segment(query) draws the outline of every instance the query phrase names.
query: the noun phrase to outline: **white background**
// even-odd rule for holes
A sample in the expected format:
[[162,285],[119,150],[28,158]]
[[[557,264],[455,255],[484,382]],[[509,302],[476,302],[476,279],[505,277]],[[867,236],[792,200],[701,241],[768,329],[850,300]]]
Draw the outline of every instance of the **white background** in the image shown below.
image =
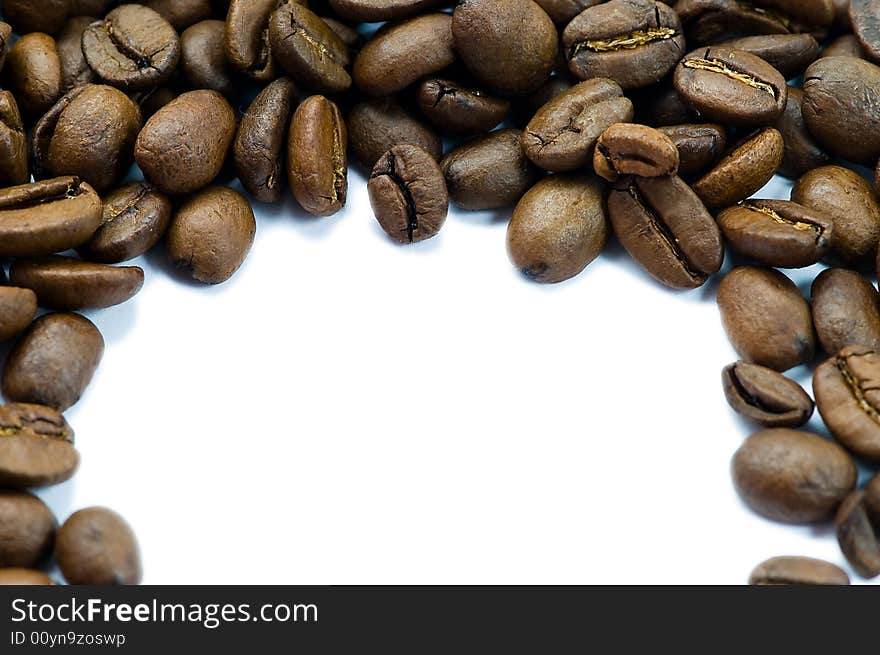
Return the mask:
[[[352,173],[348,207],[334,218],[312,219],[292,206],[258,208],[258,237],[248,262],[232,281],[215,289],[181,281],[167,266],[161,249],[140,261],[148,276],[143,292],[127,305],[89,314],[108,341],[105,358],[84,399],[66,415],[76,432],[83,465],[73,481],[41,493],[62,520],[78,507],[105,504],[124,514],[140,537],[147,583],[331,584],[349,583],[744,583],[755,564],[770,556],[799,553],[843,564],[831,527],[792,527],[768,522],[745,509],[732,488],[728,462],[753,427],[735,416],[723,400],[720,370],[734,359],[715,306],[716,283],[690,293],[668,292],[645,275],[616,243],[581,275],[559,286],[541,286],[525,281],[508,262],[505,245],[507,210],[496,214],[452,212],[438,238],[403,248],[387,240],[371,214],[362,177]],[[795,275],[805,292],[816,271]],[[778,184],[772,194],[788,198],[788,186]]]

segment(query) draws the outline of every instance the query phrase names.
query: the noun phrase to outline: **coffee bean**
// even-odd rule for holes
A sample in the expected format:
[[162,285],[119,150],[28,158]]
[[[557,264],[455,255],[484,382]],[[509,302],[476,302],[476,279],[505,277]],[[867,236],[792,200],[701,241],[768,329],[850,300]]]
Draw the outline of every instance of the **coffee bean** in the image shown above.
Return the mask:
[[719,271],[723,261],[723,244],[718,226],[703,204],[686,183],[676,176],[657,178],[625,177],[615,184],[608,198],[608,211],[616,235],[633,259],[658,281],[672,288],[689,289],[703,285],[711,275]]
[[326,16],[321,16],[321,20],[336,34],[349,49],[349,51],[358,51],[362,47],[364,40],[356,29],[336,19]]
[[535,0],[544,9],[554,22],[560,25],[566,25],[576,16],[587,8],[598,4],[601,0]]
[[747,52],[761,58],[782,74],[785,79],[790,79],[803,73],[808,66],[819,57],[819,44],[811,34],[773,34],[742,37],[723,42],[720,45],[726,48]]
[[42,0],[38,2],[31,0],[3,0],[3,11],[4,19],[13,25],[18,34],[26,35],[33,32],[41,32],[49,34],[55,34],[62,28],[71,10],[71,0]]
[[670,126],[695,122],[699,119],[684,103],[672,84],[662,83],[644,90],[644,94],[640,99],[640,109],[644,115],[642,122],[656,126]]
[[4,69],[4,74],[21,110],[28,117],[35,118],[48,111],[61,95],[61,62],[55,40],[46,34],[35,32],[24,36],[10,49]]
[[830,241],[833,237],[833,221],[822,213],[790,201],[753,199],[722,211],[718,216],[718,221],[725,238],[734,250],[763,264],[781,268],[801,268],[815,264],[823,257]]
[[876,524],[880,524],[880,473],[871,478],[864,489],[865,495],[864,500],[867,513],[872,522]]
[[422,114],[430,121],[444,131],[463,134],[487,133],[505,119],[512,104],[506,100],[488,95],[479,90],[466,87],[447,79],[434,78],[423,81],[419,86],[417,93],[417,101]]
[[329,0],[330,7],[341,17],[348,20],[363,22],[377,22],[400,19],[418,13],[423,10],[441,4],[441,0]]
[[830,158],[815,141],[807,129],[802,115],[803,92],[799,87],[789,87],[788,100],[785,111],[773,126],[782,134],[784,145],[784,153],[782,162],[778,173],[786,177],[795,179],[813,169],[827,164]]
[[0,342],[6,341],[14,337],[26,329],[35,318],[37,307],[37,297],[31,290],[4,286],[0,286]]
[[174,265],[187,271],[195,279],[206,284],[217,284],[227,281],[242,265],[253,243],[256,229],[255,217],[248,201],[238,193],[225,187],[211,187],[191,197],[182,204],[174,216],[167,235],[168,252]]
[[[70,16],[97,16],[102,17],[115,5],[120,4],[120,0],[70,0]],[[179,0],[175,0],[177,3]]]
[[719,286],[717,298],[723,325],[736,352],[747,361],[782,371],[810,361],[814,355],[815,342],[810,308],[794,283],[774,269],[743,266],[734,269],[724,277]]
[[429,153],[437,161],[442,155],[442,145],[440,137],[429,127],[414,117],[394,98],[370,99],[356,104],[351,110],[348,117],[349,146],[353,157],[370,170],[383,154],[397,145],[408,144],[417,146]]
[[767,367],[740,361],[728,366],[723,370],[722,379],[725,395],[730,406],[737,412],[750,420],[767,427],[799,427],[809,421],[814,409],[814,403],[800,385],[776,371]]
[[852,34],[846,34],[836,39],[822,51],[821,57],[847,56],[867,59],[867,55],[857,37]]
[[97,82],[97,77],[87,63],[82,48],[82,36],[85,31],[96,19],[90,16],[76,16],[69,19],[65,24],[56,41],[61,67],[61,93],[67,93],[77,85]]
[[870,58],[876,61],[880,60],[880,3],[876,0],[850,0],[849,5],[849,15],[853,31]]
[[373,211],[380,225],[391,238],[400,243],[415,243],[435,236],[443,226],[448,212],[449,197],[442,171],[431,155],[417,146],[405,144],[396,146],[383,155],[376,164],[370,176],[368,190]]
[[851,0],[831,0],[834,12],[834,20],[833,25],[834,31],[845,32],[851,32],[853,28],[849,15],[850,3]]
[[735,487],[743,501],[754,511],[772,520],[794,524],[810,524],[828,520],[855,486],[857,479],[857,469],[851,457],[841,448],[831,441],[810,433],[783,428],[761,430],[748,438],[733,458],[732,471]]
[[11,26],[4,22],[0,21],[0,72],[3,69],[12,39],[12,30]]
[[204,188],[216,178],[224,163],[236,129],[235,115],[228,102],[217,91],[199,90],[183,94],[158,111],[147,122],[137,139],[135,150],[135,158],[146,178],[162,191],[169,194],[189,194]]
[[621,175],[634,175],[642,177],[654,177],[676,175],[678,171],[679,155],[676,146],[667,136],[656,130],[647,126],[624,123],[617,123],[605,130],[599,138],[594,154],[593,164],[597,174],[609,181],[616,181]]
[[278,0],[231,0],[226,20],[225,43],[227,62],[237,71],[259,82],[267,83],[276,78],[276,66],[271,54],[271,49],[268,36],[268,24],[270,16],[278,6]]
[[468,69],[482,85],[504,96],[520,95],[535,91],[549,78],[557,55],[558,35],[554,24],[541,7],[531,0],[509,0],[500,4],[494,0],[464,0],[455,7],[452,27],[456,51]]
[[235,90],[233,80],[225,59],[225,22],[218,20],[204,20],[187,28],[180,36],[181,53],[180,68],[186,81],[194,88],[214,90],[226,96],[232,96]]
[[765,8],[737,0],[678,0],[674,7],[683,25],[689,43],[705,44],[717,42],[725,37],[740,34],[782,34],[800,30],[794,25],[788,17],[774,11],[769,11]]
[[685,39],[678,16],[668,5],[651,0],[611,0],[586,9],[570,21],[563,34],[563,45],[571,72],[581,80],[599,77],[612,79],[626,90],[644,87],[659,82],[673,69],[685,50]]
[[102,206],[101,201],[94,189],[76,177],[61,177],[55,179],[21,185],[0,190],[0,257],[26,257],[48,255],[79,246],[93,234],[101,222]]
[[64,411],[78,401],[91,380],[104,352],[104,341],[98,329],[87,319],[76,314],[56,313],[42,316],[33,323],[11,352],[4,367],[2,377],[2,391],[7,400],[18,402],[38,404]]
[[846,572],[838,566],[821,560],[806,557],[784,556],[772,558],[758,565],[752,572],[749,579],[749,585],[799,585],[846,586],[850,585],[850,579]]
[[106,508],[92,507],[74,512],[59,529],[56,541],[56,556],[60,568],[67,582],[74,585],[136,585],[141,581],[142,573],[139,549],[135,535],[128,523],[117,513]]
[[0,586],[15,586],[36,585],[45,586],[56,584],[48,575],[41,571],[21,568],[0,568]]
[[73,432],[61,414],[53,409],[37,405],[17,403],[0,405],[0,485],[13,488],[42,487],[61,483],[71,478],[79,465],[79,455],[72,444]]
[[670,138],[678,150],[679,156],[679,166],[678,175],[685,180],[692,180],[701,175],[720,160],[725,151],[727,141],[724,126],[713,124],[682,124],[659,127],[658,131]]
[[159,14],[176,30],[180,32],[199,22],[211,18],[213,11],[210,0],[149,0],[145,5]]
[[7,91],[0,91],[0,188],[27,183],[30,177],[28,166],[27,137],[18,106],[13,95]]
[[287,150],[288,164],[288,179],[295,197],[304,210],[315,216],[327,216],[336,213],[345,205],[347,194],[347,136],[346,125],[336,104],[322,96],[310,96],[300,105],[294,114],[289,132]]
[[36,567],[50,555],[54,542],[57,524],[53,513],[40,499],[26,492],[0,489],[0,567]]
[[615,82],[605,79],[594,79],[580,83],[551,100],[538,111],[526,127],[522,143],[527,156],[540,167],[552,171],[568,171],[583,167],[592,160],[594,149],[600,135],[613,124],[629,122],[633,117],[633,106],[630,100],[624,97],[621,88]]
[[838,510],[835,522],[838,542],[843,553],[850,564],[863,578],[874,578],[880,575],[880,524],[869,515],[865,502],[866,496],[865,491],[855,491],[845,500]]
[[126,91],[136,91],[158,86],[169,78],[179,63],[181,53],[178,35],[172,26],[156,12],[142,5],[125,4],[107,14],[103,21],[94,22],[83,34],[82,47],[88,64],[103,82]]
[[864,346],[874,349],[880,349],[880,295],[868,280],[856,272],[843,269],[827,269],[816,278],[812,286],[812,311],[814,323],[819,340],[826,353],[835,354],[847,346]]

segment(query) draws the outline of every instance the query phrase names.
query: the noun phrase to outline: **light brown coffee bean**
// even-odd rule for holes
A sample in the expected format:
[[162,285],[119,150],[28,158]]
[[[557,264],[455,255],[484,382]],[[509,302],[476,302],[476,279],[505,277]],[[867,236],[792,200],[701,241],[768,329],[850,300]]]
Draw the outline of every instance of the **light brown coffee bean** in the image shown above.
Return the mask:
[[746,418],[766,427],[799,427],[808,421],[814,411],[814,403],[801,386],[794,381],[771,369],[758,365],[740,361],[726,367],[721,374],[725,395],[731,407]]
[[135,585],[140,582],[142,575],[139,547],[133,531],[126,521],[117,513],[106,508],[92,507],[74,512],[61,527],[56,538],[56,558],[63,574],[68,583],[75,585]]
[[642,177],[656,177],[677,175],[679,163],[679,153],[674,143],[664,134],[648,126],[625,123],[617,123],[605,130],[599,138],[594,152],[593,165],[596,173],[605,179],[614,182],[622,175],[634,175]]
[[53,547],[57,523],[52,511],[38,498],[28,493],[20,491],[0,489],[0,567],[23,567],[28,568],[37,566],[49,556]]
[[67,480],[73,475],[79,465],[79,455],[72,444],[73,432],[59,411],[44,406],[19,403],[0,404],[0,486],[15,488],[40,487],[57,484]]
[[4,286],[0,286],[0,342],[7,341],[20,333],[28,327],[35,317],[37,308],[37,302],[36,295],[30,290]]
[[819,340],[826,353],[833,354],[840,352],[845,346],[865,346],[875,350],[880,350],[880,295],[870,282],[857,272],[843,269],[827,269],[816,278],[812,286],[812,310],[813,320]]
[[758,565],[752,572],[749,579],[749,585],[776,585],[845,586],[850,585],[850,579],[846,572],[836,565],[820,560],[806,557],[788,556],[783,556],[770,559]]
[[227,61],[233,69],[259,82],[267,83],[277,78],[276,65],[272,56],[268,33],[269,18],[279,5],[279,0],[231,0],[226,18],[225,45]]
[[48,111],[62,94],[61,61],[55,40],[46,34],[35,32],[26,35],[17,41],[10,50],[5,65],[4,72],[10,87],[22,112],[28,117],[35,118]]

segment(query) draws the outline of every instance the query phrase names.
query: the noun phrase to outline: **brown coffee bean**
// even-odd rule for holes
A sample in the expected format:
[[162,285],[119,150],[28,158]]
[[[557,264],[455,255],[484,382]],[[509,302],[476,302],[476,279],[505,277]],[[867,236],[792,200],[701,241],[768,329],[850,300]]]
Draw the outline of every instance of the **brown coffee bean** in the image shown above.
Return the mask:
[[658,127],[658,131],[670,138],[677,148],[679,155],[679,176],[686,180],[692,180],[701,175],[720,160],[726,149],[726,133],[723,126],[714,124],[683,124]]
[[750,420],[767,427],[799,427],[809,421],[814,409],[814,403],[800,385],[772,369],[758,365],[740,361],[726,367],[721,374],[725,395],[730,406],[737,412]]
[[810,361],[814,355],[815,342],[810,308],[794,283],[774,269],[743,266],[734,269],[724,277],[719,286],[717,298],[723,325],[736,352],[747,361],[782,371]]
[[685,104],[672,84],[660,84],[645,90],[645,94],[640,101],[640,109],[645,115],[644,122],[657,126],[667,126],[691,123],[699,120]]
[[781,133],[784,143],[784,153],[782,163],[778,172],[783,176],[795,179],[813,169],[827,164],[830,158],[815,141],[807,129],[802,114],[803,91],[796,87],[789,87],[788,100],[785,111],[773,126]]
[[269,18],[278,6],[280,0],[231,0],[226,19],[225,45],[227,61],[233,69],[259,82],[268,83],[276,78],[276,66],[272,56],[268,33]]
[[825,352],[832,354],[837,353],[847,346],[864,346],[874,349],[880,349],[880,295],[869,281],[861,275],[853,271],[842,269],[827,269],[816,278],[812,286],[812,311],[814,323],[819,340]]
[[809,65],[819,57],[819,44],[811,34],[772,34],[741,37],[724,42],[720,45],[726,48],[747,52],[761,58],[782,74],[786,80],[802,74]]
[[61,526],[56,539],[56,558],[63,574],[68,583],[75,585],[136,585],[141,581],[142,573],[139,549],[135,535],[128,523],[117,513],[105,508],[92,507],[75,512]]
[[547,13],[555,23],[562,25],[566,25],[576,16],[587,8],[597,4],[602,0],[535,0]]
[[0,567],[36,567],[50,555],[54,543],[57,524],[53,513],[40,499],[26,492],[0,489]]
[[26,116],[34,118],[48,111],[61,95],[61,62],[55,40],[46,34],[36,32],[25,35],[15,43],[9,52],[4,70],[4,74],[21,110]]
[[370,175],[368,190],[371,204],[378,222],[389,236],[399,243],[414,243],[436,236],[447,218],[449,197],[442,171],[431,155],[417,146],[405,144],[393,148],[379,159]]
[[243,263],[254,241],[256,224],[252,208],[246,198],[231,189],[220,187],[211,187],[191,197],[180,206],[173,218],[167,237],[168,252],[174,265],[187,271],[195,279],[206,284],[219,284],[230,279]]
[[725,37],[737,34],[783,34],[792,31],[803,31],[786,16],[757,5],[736,0],[678,0],[674,7],[684,26],[689,43],[707,44],[716,42]]
[[512,105],[518,124],[525,126],[542,107],[555,98],[571,89],[574,85],[566,76],[559,75],[552,77],[534,92],[524,96],[517,98],[517,102]]
[[191,87],[198,89],[208,89],[216,91],[226,96],[232,96],[235,90],[233,81],[225,59],[225,22],[218,20],[204,20],[187,28],[180,36],[181,53],[180,66],[183,76]]
[[73,475],[79,465],[79,455],[72,444],[73,432],[61,414],[50,408],[32,404],[11,403],[0,406],[0,485],[15,488],[38,487],[53,485],[67,480]]
[[10,25],[4,22],[0,21],[0,72],[3,69],[12,39],[12,29]]
[[193,193],[210,184],[218,175],[224,163],[236,130],[235,114],[227,101],[216,91],[200,90],[183,94],[161,109],[149,119],[136,140],[135,158],[146,178],[162,191],[172,195]]
[[419,86],[417,93],[418,106],[424,116],[435,125],[444,131],[463,134],[485,133],[493,129],[506,118],[511,106],[509,101],[488,95],[479,90],[466,87],[447,79],[434,78],[423,81]]
[[870,58],[875,61],[880,60],[880,16],[877,12],[880,8],[876,0],[850,0],[848,13],[853,31]]
[[149,0],[145,5],[159,14],[176,30],[180,32],[199,22],[211,18],[213,11],[210,0]]
[[844,34],[833,41],[821,52],[821,57],[846,56],[861,58],[867,59],[867,55],[857,37],[852,34]]
[[288,138],[287,154],[288,160],[288,179],[296,199],[306,212],[316,216],[327,216],[336,213],[345,205],[347,194],[347,132],[345,123],[337,105],[323,96],[310,96],[298,107],[293,117]]
[[809,524],[824,521],[831,517],[839,505],[855,487],[857,480],[857,469],[849,454],[833,442],[810,433],[783,428],[761,430],[748,438],[733,458],[732,470],[735,487],[741,498],[751,509],[772,520],[794,524]]
[[8,91],[0,91],[0,188],[28,183],[29,178],[27,138],[18,106],[13,95]]
[[821,560],[806,557],[784,556],[772,558],[758,565],[752,572],[749,579],[749,585],[799,585],[846,586],[850,585],[850,579],[846,572],[838,566]]
[[85,31],[96,19],[90,16],[74,16],[67,21],[59,35],[56,42],[61,65],[61,93],[67,93],[77,85],[97,82],[97,77],[87,63],[82,48],[82,36]]
[[14,586],[37,585],[47,586],[56,584],[48,575],[41,571],[21,568],[0,568],[0,586]]
[[364,101],[357,104],[350,110],[348,118],[349,145],[353,157],[370,170],[383,154],[397,145],[408,144],[417,146],[429,153],[438,161],[442,155],[442,145],[440,137],[429,127],[408,113],[398,101],[392,98],[384,98]]
[[442,0],[329,0],[330,7],[341,17],[348,20],[362,22],[378,22],[403,18],[440,4]]
[[71,11],[71,0],[42,0],[38,2],[31,0],[4,0],[3,5],[4,19],[13,25],[17,33],[24,35],[34,32],[43,32],[49,34],[56,34],[62,27]]
[[642,177],[653,177],[677,175],[679,163],[679,153],[674,143],[665,135],[651,127],[626,123],[618,123],[611,126],[602,133],[595,148],[593,163],[596,173],[607,180],[616,181],[621,175],[636,175]]
[[114,5],[120,4],[119,0],[70,0],[70,16],[105,16]]
[[37,307],[37,297],[31,290],[4,286],[0,286],[0,342],[6,341],[14,337],[26,329],[35,318]]
[[364,41],[358,31],[353,27],[333,18],[326,16],[321,16],[321,20],[336,34],[351,51],[358,51],[362,46]]
[[843,503],[838,510],[835,522],[838,542],[845,557],[859,575],[865,578],[874,578],[880,575],[880,523],[871,517],[866,506],[866,495],[864,491],[854,491]]

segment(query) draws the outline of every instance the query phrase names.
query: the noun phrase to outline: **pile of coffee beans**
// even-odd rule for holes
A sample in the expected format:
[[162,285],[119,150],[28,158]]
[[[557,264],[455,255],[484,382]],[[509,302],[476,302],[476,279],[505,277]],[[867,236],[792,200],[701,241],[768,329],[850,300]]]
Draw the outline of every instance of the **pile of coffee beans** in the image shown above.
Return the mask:
[[[614,237],[651,278],[673,289],[695,289],[720,276],[726,253],[737,263],[717,284],[721,320],[741,360],[723,369],[723,389],[732,408],[760,427],[733,456],[732,479],[745,504],[772,520],[795,525],[834,522],[843,555],[860,577],[880,576],[880,295],[866,274],[876,271],[880,233],[879,171],[866,170],[880,161],[880,2],[873,0],[679,0],[671,5],[648,0],[161,0],[126,5],[109,0],[3,0],[0,51],[0,340],[17,339],[2,371],[0,430],[0,582],[50,582],[41,569],[53,555],[68,583],[136,583],[140,577],[139,551],[130,527],[110,510],[95,508],[75,512],[59,529],[48,507],[24,489],[57,484],[72,477],[80,460],[63,412],[79,400],[100,362],[105,344],[95,325],[74,311],[109,307],[132,299],[144,283],[143,269],[119,265],[160,246],[184,274],[209,285],[225,282],[239,269],[253,244],[256,224],[251,202],[278,203],[290,194],[309,215],[330,217],[346,204],[350,160],[365,173],[375,218],[391,239],[404,245],[431,238],[444,227],[450,203],[463,210],[510,210],[507,244],[512,263],[530,280],[554,284],[580,274]],[[848,573],[831,563],[786,555],[759,564],[750,577],[755,584],[848,584]],[[832,438],[799,431],[815,412],[813,398],[784,372],[802,365],[814,367],[814,400]],[[814,281],[810,301],[781,270],[821,264],[830,265]],[[796,181],[790,200],[752,198],[777,173]],[[234,176],[250,198],[228,187]],[[133,163],[143,173],[130,182]]]

